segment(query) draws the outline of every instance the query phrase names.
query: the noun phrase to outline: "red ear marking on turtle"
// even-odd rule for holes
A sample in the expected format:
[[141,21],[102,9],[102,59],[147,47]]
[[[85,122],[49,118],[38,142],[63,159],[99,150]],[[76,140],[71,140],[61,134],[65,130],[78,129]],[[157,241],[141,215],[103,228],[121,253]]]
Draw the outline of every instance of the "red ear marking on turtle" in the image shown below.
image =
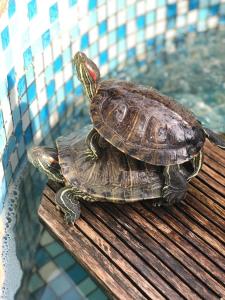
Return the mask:
[[94,81],[97,81],[97,75],[93,68],[89,65],[91,64],[89,64],[86,62],[85,61],[85,65],[91,77]]

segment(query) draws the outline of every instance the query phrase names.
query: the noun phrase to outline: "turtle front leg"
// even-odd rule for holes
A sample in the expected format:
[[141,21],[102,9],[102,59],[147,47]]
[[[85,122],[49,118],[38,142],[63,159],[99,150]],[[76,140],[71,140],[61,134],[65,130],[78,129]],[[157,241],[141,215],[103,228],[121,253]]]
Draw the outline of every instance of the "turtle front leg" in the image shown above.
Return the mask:
[[78,219],[79,219],[81,211],[80,208],[80,203],[78,199],[80,198],[80,194],[78,189],[70,187],[63,187],[56,193],[55,198],[56,203],[57,207],[58,208],[63,211],[64,215],[64,219],[67,224],[74,224],[74,222]]
[[187,190],[187,180],[180,170],[180,165],[172,165],[170,166],[166,166],[164,170],[165,181],[162,194],[162,203],[160,203],[164,206],[169,206],[173,204],[178,203],[185,199],[186,194]]
[[204,127],[203,128],[203,129],[207,137],[210,141],[211,142],[213,143],[219,147],[223,149],[225,149],[225,139],[223,135],[215,132],[208,128]]
[[89,158],[93,160],[97,160],[101,155],[101,148],[99,144],[99,142],[100,136],[98,132],[93,128],[89,133],[86,139],[86,143],[88,147],[88,150],[86,152],[87,158]]

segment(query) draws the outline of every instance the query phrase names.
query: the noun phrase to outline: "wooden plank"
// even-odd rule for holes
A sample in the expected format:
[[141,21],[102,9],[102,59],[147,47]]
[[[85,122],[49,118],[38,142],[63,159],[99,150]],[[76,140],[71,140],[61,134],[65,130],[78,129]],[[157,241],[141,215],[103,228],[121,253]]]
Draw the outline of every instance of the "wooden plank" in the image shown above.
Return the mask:
[[[63,221],[62,215],[56,211],[54,204],[46,197],[44,196],[42,200],[42,204],[39,209],[39,214],[46,225],[50,228],[55,228],[54,233],[64,244],[64,245],[73,255],[76,248],[76,259],[100,282],[111,295],[120,295],[120,299],[127,300],[128,297],[138,299],[148,299],[136,289],[122,272],[112,264],[110,260],[106,258],[98,248],[94,247],[90,240],[77,228],[78,224],[84,221],[80,218],[75,226],[67,226]],[[53,216],[49,219],[49,215]]]
[[199,175],[191,181],[186,199],[182,203],[171,208],[152,209],[147,201],[130,205],[120,205],[100,203],[81,203],[82,216],[73,227],[64,224],[62,214],[55,209],[54,198],[55,192],[60,186],[52,182],[44,191],[39,211],[39,215],[44,222],[64,244],[65,246],[88,271],[102,284],[112,298],[121,299],[192,299],[220,299],[225,296],[225,175],[225,152],[206,141],[204,149],[206,153],[203,168]]

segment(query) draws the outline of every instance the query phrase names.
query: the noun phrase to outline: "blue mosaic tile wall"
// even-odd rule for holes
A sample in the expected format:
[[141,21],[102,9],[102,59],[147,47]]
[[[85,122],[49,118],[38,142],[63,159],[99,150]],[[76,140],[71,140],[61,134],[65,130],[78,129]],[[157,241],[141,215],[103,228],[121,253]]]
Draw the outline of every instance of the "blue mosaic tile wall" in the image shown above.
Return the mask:
[[26,150],[30,143],[39,144],[63,116],[69,107],[77,105],[82,94],[82,89],[76,77],[72,64],[72,59],[75,52],[79,50],[85,51],[100,67],[103,75],[114,69],[128,58],[138,57],[142,62],[150,51],[158,51],[183,34],[195,31],[203,31],[225,25],[225,0],[211,0],[157,0],[136,1],[132,0],[57,0],[7,0],[1,0],[0,7],[0,142],[0,213],[2,210],[4,201],[10,182],[15,175],[22,161],[26,155]]

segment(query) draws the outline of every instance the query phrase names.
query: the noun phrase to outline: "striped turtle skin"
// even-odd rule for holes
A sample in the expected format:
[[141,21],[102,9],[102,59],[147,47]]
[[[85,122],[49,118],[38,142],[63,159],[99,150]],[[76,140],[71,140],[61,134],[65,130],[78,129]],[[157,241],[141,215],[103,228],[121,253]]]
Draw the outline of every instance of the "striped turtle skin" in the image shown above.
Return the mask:
[[94,161],[88,158],[86,154],[88,149],[86,142],[86,138],[93,126],[87,126],[82,129],[75,132],[65,137],[59,137],[56,142],[58,153],[58,161],[67,186],[73,186],[83,193],[91,196],[85,200],[92,201],[105,201],[122,203],[125,202],[131,202],[161,197],[162,186],[164,181],[163,174],[163,168],[159,166],[154,166],[138,160],[126,155],[118,150],[109,143],[106,143],[100,159]]
[[78,78],[82,83],[90,100],[90,110],[93,126],[101,136],[114,146],[124,153],[129,155],[139,160],[155,165],[169,166],[183,163],[190,160],[198,154],[202,148],[205,141],[206,135],[204,129],[192,113],[171,98],[162,94],[153,88],[149,88],[129,82],[116,80],[101,80],[98,67],[83,52],[79,52],[74,56],[74,61],[77,71]]

